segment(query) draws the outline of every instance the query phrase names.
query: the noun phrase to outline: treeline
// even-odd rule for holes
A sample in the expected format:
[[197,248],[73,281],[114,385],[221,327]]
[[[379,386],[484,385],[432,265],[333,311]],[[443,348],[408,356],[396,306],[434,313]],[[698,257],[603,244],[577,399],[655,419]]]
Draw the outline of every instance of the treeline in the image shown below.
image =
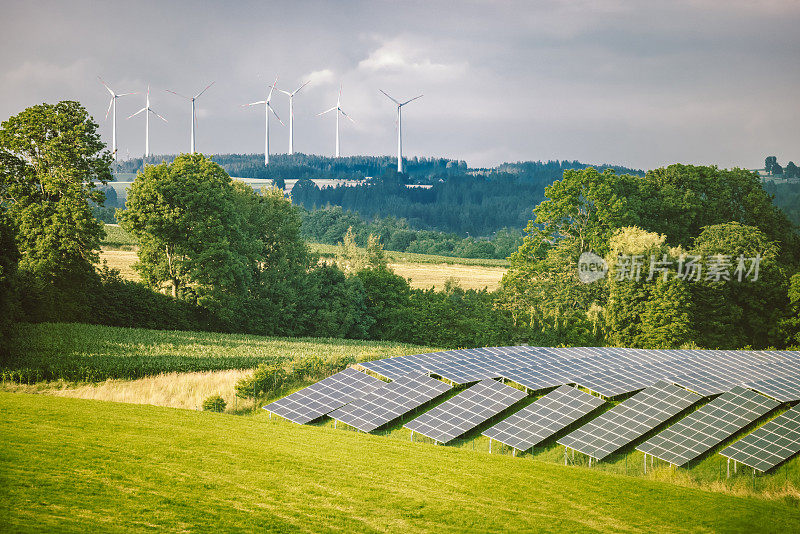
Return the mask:
[[772,176],[780,176],[786,178],[800,178],[800,168],[793,161],[789,161],[784,168],[778,161],[776,156],[767,156],[765,159],[765,171]]
[[[361,180],[371,177],[379,176],[396,167],[396,158],[388,156],[348,156],[337,158],[297,153],[292,155],[284,154],[270,154],[270,165],[264,166],[264,154],[228,154],[214,155],[212,159],[233,177],[276,180],[331,179]],[[442,158],[413,157],[404,160],[405,174],[417,183],[428,183],[451,176],[466,173],[468,169],[466,162]],[[156,164],[163,161],[168,163],[174,160],[175,154],[146,158],[137,158],[117,163],[114,168],[115,172],[134,173],[142,170],[144,164]]]
[[[511,268],[503,279],[502,305],[513,314],[515,325],[527,325],[531,341],[542,344],[563,343],[568,345],[599,344],[653,348],[692,346],[712,348],[783,347],[800,343],[800,236],[785,214],[773,205],[755,173],[740,169],[675,165],[649,171],[643,178],[593,170],[570,171],[546,189],[547,200],[535,208],[536,219],[529,224],[523,246],[510,258]],[[592,260],[579,265],[579,258]]]
[[393,251],[440,255],[464,258],[487,258],[504,259],[519,248],[522,243],[523,234],[520,230],[502,229],[498,231],[489,239],[464,238],[452,233],[411,229],[406,220],[389,217],[366,221],[358,214],[335,206],[310,211],[301,209],[301,235],[308,241],[327,244],[337,244],[342,242],[348,230],[352,229],[357,244],[366,247],[370,236],[375,236],[384,249]]

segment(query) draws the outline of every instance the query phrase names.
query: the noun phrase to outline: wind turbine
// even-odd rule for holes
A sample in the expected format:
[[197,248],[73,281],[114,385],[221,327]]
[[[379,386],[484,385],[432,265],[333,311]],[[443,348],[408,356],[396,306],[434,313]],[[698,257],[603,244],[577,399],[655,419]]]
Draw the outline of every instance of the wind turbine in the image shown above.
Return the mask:
[[402,107],[411,102],[422,97],[422,94],[403,102],[402,103],[392,97],[382,90],[378,90],[397,105],[397,109],[398,117],[397,121],[398,127],[398,173],[403,173],[402,147]]
[[277,76],[275,82],[270,86],[270,90],[266,100],[243,105],[241,107],[246,107],[263,104],[265,107],[265,165],[269,165],[269,112],[272,112],[282,125],[284,124],[272,107],[270,103],[271,97],[278,79]]
[[150,112],[165,122],[169,122],[163,117],[150,108],[150,102],[149,98],[150,92],[150,87],[149,84],[147,88],[146,99],[146,106],[127,118],[129,119],[145,111],[146,119],[146,124],[145,155],[144,153],[145,158],[150,156],[149,143],[149,118]]
[[336,111],[336,148],[335,157],[339,158],[340,154],[340,148],[339,125],[339,113],[355,124],[355,121],[340,108],[340,103],[342,88],[340,84],[340,90],[337,99],[337,104],[333,107],[316,115],[319,116],[326,114],[332,111]]
[[216,82],[213,82],[204,89],[194,97],[189,97],[181,94],[174,91],[168,90],[164,90],[170,93],[174,94],[187,100],[191,100],[191,128],[190,151],[191,155],[195,153],[195,128],[197,120],[195,103],[196,99],[200,97],[206,90],[212,86]]
[[304,83],[299,87],[295,91],[291,92],[279,89],[279,91],[289,96],[289,110],[290,114],[289,127],[289,155],[293,154],[293,96],[297,93],[311,81],[309,80]]
[[98,79],[108,91],[111,95],[111,99],[109,105],[106,116],[106,120],[108,119],[109,113],[112,113],[112,151],[116,162],[118,160],[117,155],[116,125],[116,99],[123,96],[138,94],[138,93],[133,92],[117,94],[109,87],[109,85],[98,76]]

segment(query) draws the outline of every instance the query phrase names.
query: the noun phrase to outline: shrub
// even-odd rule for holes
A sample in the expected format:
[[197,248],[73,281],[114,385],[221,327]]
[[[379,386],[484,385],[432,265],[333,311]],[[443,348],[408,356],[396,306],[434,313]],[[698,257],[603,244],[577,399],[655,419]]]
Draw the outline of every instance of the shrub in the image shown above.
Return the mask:
[[242,398],[258,398],[273,392],[277,390],[283,383],[286,377],[286,372],[281,366],[275,365],[260,364],[255,370],[252,376],[243,378],[238,381],[235,387],[237,397]]
[[220,413],[224,411],[226,407],[226,402],[219,394],[210,396],[203,401],[203,411],[211,411]]

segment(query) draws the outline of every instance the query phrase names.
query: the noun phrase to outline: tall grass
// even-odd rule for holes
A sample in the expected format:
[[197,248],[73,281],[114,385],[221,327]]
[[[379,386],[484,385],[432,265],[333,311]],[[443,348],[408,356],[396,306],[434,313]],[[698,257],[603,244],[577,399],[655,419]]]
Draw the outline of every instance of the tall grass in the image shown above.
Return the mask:
[[197,372],[256,368],[260,363],[279,364],[316,356],[327,362],[353,362],[433,351],[433,348],[398,343],[314,338],[281,338],[186,331],[167,331],[62,323],[18,324],[11,337],[12,353],[0,363],[0,373],[3,381],[28,384],[46,380],[84,381],[95,382],[110,379],[134,379],[174,372]]

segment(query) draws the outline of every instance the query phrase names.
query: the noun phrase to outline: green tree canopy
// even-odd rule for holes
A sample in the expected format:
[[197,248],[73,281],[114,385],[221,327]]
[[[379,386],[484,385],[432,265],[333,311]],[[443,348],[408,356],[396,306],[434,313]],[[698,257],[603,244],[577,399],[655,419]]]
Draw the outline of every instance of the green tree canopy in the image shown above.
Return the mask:
[[97,262],[100,240],[104,235],[103,224],[93,217],[90,202],[102,204],[105,196],[96,187],[97,183],[104,183],[111,178],[110,168],[111,156],[97,133],[98,126],[78,102],[64,101],[54,105],[45,103],[31,107],[3,122],[0,128],[0,199],[17,230],[17,242],[21,254],[20,267],[53,282],[70,274],[91,272],[93,263]]

